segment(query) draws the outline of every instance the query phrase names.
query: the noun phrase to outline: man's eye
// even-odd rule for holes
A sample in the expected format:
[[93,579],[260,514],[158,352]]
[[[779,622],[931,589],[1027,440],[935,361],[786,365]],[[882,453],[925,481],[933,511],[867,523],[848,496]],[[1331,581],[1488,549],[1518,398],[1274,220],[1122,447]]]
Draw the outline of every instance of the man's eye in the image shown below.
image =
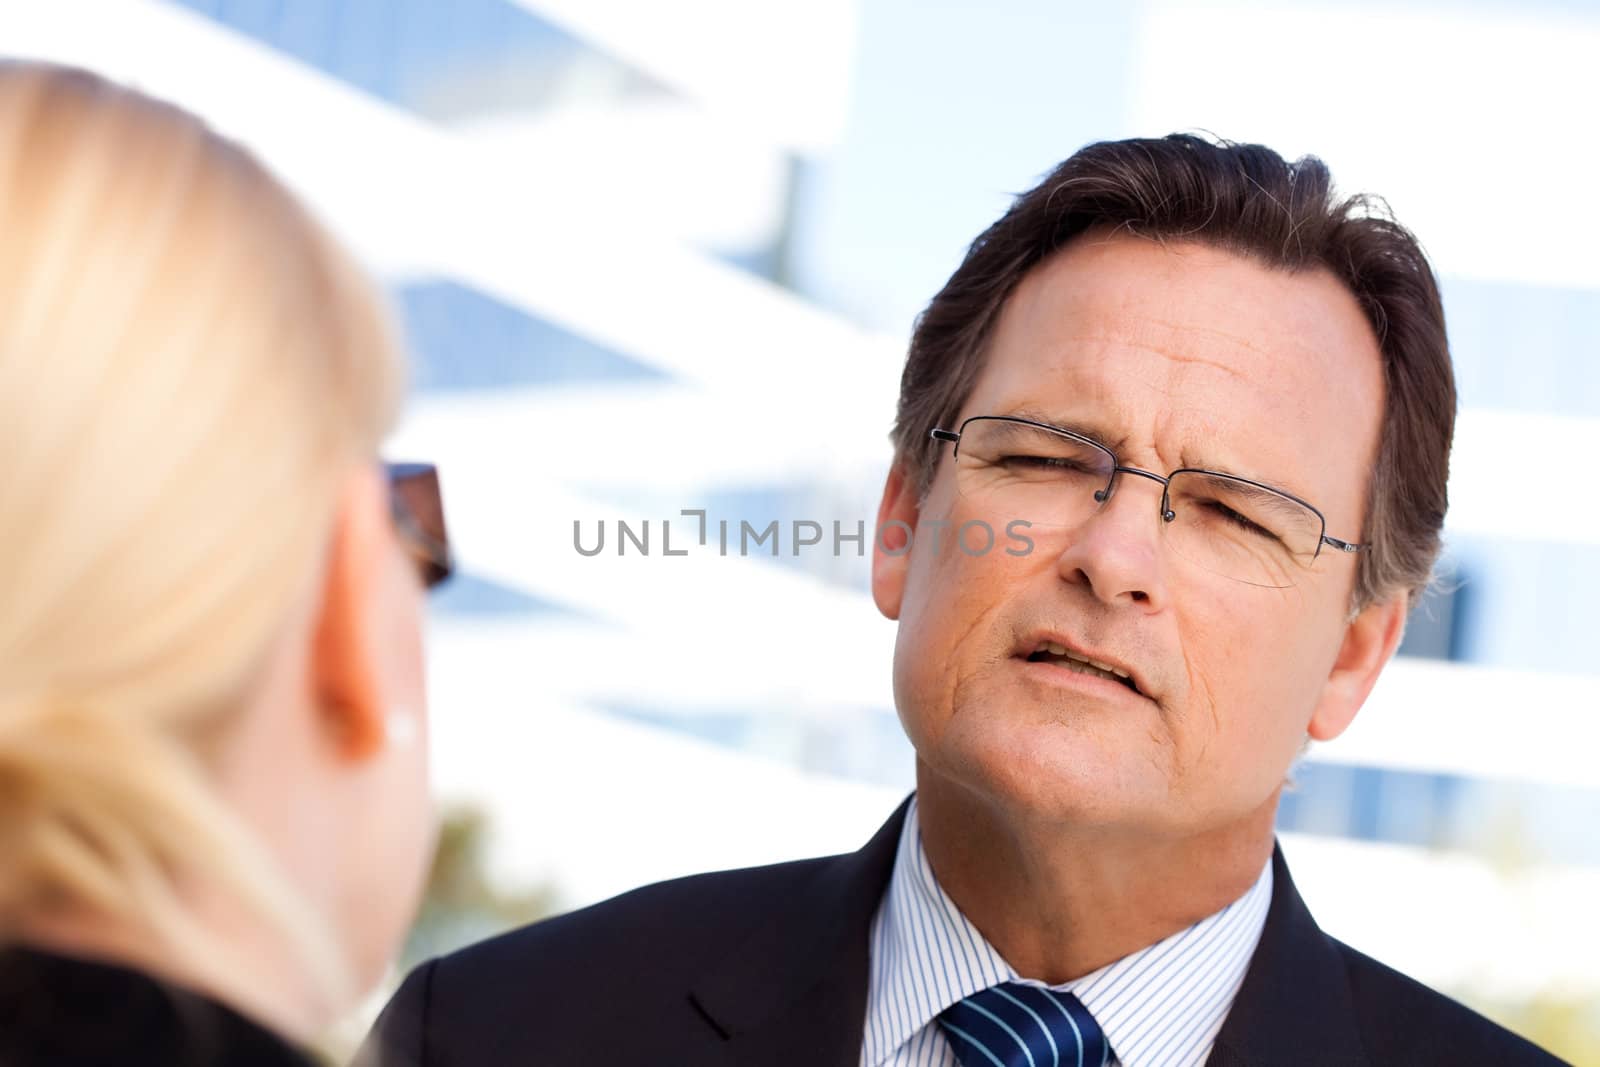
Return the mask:
[[1227,523],[1237,528],[1263,538],[1275,541],[1279,540],[1276,534],[1246,517],[1220,501],[1208,501],[1203,506]]
[[1086,468],[1076,459],[1050,456],[1013,454],[1001,456],[997,463],[1004,467],[1017,467],[1030,469],[1075,472],[1081,472]]

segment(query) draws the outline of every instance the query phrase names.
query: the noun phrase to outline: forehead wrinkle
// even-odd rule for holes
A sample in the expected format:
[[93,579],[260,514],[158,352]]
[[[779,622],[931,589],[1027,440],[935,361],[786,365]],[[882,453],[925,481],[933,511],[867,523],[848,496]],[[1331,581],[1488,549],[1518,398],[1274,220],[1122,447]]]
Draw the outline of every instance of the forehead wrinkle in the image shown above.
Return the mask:
[[[1209,358],[1192,351],[1193,345],[1182,344],[1184,334],[1211,339],[1274,361],[1278,359],[1274,348],[1261,345],[1246,337],[1218,328],[1189,323],[1175,323],[1160,319],[1145,319],[1131,336],[1120,336],[1114,331],[1082,331],[1076,340],[1136,348],[1181,365],[1206,367],[1217,371],[1234,380],[1248,381],[1252,376],[1247,372],[1216,359]],[[1170,336],[1148,336],[1163,333]]]
[[1276,346],[1261,343],[1258,339],[1215,326],[1192,322],[1175,322],[1160,318],[1151,317],[1144,320],[1147,325],[1160,327],[1174,334],[1191,334],[1219,340],[1236,347],[1271,358],[1276,357]]
[[[1141,346],[1146,350],[1180,365],[1207,367],[1220,372],[1230,378],[1240,381],[1248,380],[1248,376],[1237,369],[1224,363],[1189,352],[1159,344],[1148,344]],[[1247,345],[1242,346],[1258,352],[1262,350]],[[1227,336],[1217,331],[1217,336]]]

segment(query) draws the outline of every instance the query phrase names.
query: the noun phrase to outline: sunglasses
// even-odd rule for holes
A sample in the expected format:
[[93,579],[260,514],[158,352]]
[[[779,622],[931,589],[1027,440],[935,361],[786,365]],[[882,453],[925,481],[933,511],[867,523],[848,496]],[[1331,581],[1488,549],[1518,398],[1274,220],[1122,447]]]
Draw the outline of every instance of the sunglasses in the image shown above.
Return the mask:
[[384,463],[388,479],[391,512],[396,529],[407,550],[416,563],[424,587],[431,590],[449,578],[455,569],[445,525],[438,471],[431,463]]

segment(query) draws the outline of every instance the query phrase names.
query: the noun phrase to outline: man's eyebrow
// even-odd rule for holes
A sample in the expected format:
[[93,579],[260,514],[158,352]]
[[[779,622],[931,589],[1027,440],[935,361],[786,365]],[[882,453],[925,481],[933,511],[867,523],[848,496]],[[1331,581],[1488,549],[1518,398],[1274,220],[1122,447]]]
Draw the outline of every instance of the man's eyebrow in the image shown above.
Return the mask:
[[1239,485],[1239,488],[1265,499],[1270,495],[1278,497],[1273,503],[1284,504],[1290,503],[1281,499],[1284,495],[1302,501],[1308,499],[1303,491],[1284,482],[1231,468],[1227,466],[1209,463],[1185,449],[1179,457],[1184,469],[1195,470],[1211,474],[1222,475],[1250,485]]
[[1126,436],[1114,438],[1092,425],[1059,418],[1039,409],[1026,406],[1020,406],[1003,413],[1004,417],[1018,418],[1044,424],[1053,428],[1068,431],[1088,439],[1116,454],[1126,443]]
[[[1246,479],[1238,475],[1228,475],[1233,481],[1226,483],[1233,492],[1239,493],[1261,504],[1282,512],[1289,513],[1299,510],[1301,505],[1295,501],[1302,498],[1299,494],[1267,484],[1256,479]],[[1211,473],[1222,475],[1227,472],[1201,468]]]

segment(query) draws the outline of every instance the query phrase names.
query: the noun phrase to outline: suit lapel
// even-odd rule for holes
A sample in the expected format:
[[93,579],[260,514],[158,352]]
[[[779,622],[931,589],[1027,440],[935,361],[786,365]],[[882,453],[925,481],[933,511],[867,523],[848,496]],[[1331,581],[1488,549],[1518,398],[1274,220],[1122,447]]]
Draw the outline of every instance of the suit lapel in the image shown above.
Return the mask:
[[[869,927],[891,874],[906,807],[903,803],[862,850],[813,864],[806,876],[694,984],[690,997],[722,1040],[726,1063],[759,1063],[776,1067],[852,1066],[859,1062],[868,982]],[[1275,848],[1273,895],[1261,937],[1241,987],[1207,1061],[1207,1067],[1271,1067],[1291,1062],[1301,1067],[1372,1067],[1361,1045],[1345,964],[1334,942],[1319,929],[1295,887],[1280,848]]]
[[729,1062],[781,1065],[854,1065],[859,1061],[868,984],[869,927],[890,878],[907,806],[904,802],[862,850],[818,863],[741,941],[694,985],[690,997],[726,1042]]
[[1206,1067],[1255,1067],[1291,1063],[1305,1067],[1355,1067],[1370,1064],[1357,1037],[1358,1027],[1345,964],[1335,944],[1317,926],[1294,885],[1279,847],[1273,853],[1273,895],[1262,934],[1242,985],[1209,1056]]

